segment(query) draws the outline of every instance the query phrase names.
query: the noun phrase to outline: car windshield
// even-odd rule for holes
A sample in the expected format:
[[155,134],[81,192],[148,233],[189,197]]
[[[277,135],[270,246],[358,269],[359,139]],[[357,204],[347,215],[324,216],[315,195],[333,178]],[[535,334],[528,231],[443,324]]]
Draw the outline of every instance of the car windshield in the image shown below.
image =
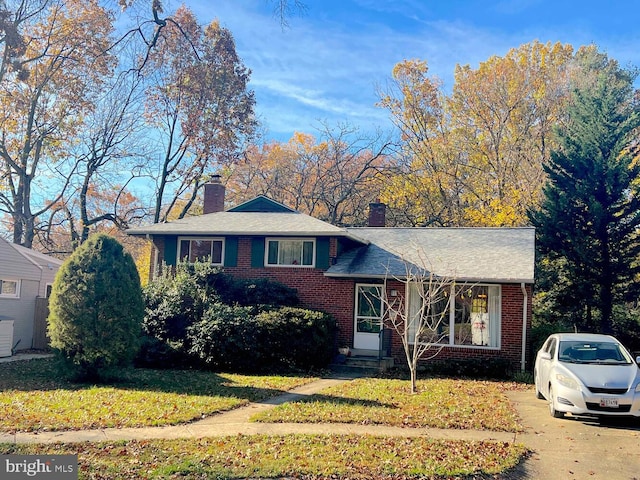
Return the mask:
[[608,364],[614,364],[627,365],[632,363],[631,359],[628,355],[618,344],[611,342],[592,342],[570,341],[560,341],[558,360],[562,362],[573,363]]

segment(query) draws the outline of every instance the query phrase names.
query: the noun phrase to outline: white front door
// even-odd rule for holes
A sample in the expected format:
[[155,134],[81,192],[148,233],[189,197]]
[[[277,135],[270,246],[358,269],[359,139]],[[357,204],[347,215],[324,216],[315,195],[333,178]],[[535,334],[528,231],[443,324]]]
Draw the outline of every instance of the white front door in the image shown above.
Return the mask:
[[379,334],[381,329],[383,308],[382,299],[383,285],[361,284],[356,284],[355,314],[354,337],[354,349],[379,350]]

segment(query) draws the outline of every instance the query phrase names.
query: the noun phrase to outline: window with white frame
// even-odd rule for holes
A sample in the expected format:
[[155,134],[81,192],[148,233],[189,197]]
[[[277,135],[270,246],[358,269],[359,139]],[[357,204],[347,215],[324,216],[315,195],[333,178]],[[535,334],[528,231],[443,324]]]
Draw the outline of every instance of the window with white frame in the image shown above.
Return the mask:
[[179,246],[178,257],[181,262],[186,262],[193,263],[197,261],[204,262],[209,262],[215,265],[222,265],[224,256],[224,240],[220,238],[179,238]]
[[311,239],[272,239],[266,239],[265,266],[312,267],[315,265],[315,240]]
[[[457,285],[450,286],[446,295],[447,299],[442,299],[428,309],[430,315],[440,317],[441,321],[434,326],[433,331],[426,331],[420,334],[425,340],[452,346],[474,346],[499,347],[499,339],[501,323],[501,287],[497,285]],[[409,289],[409,318],[414,318],[426,310],[422,308],[423,297],[418,289],[423,287],[419,284],[412,284]],[[413,337],[416,331],[410,328],[409,334]],[[421,323],[415,322],[416,326]]]
[[0,297],[8,297],[15,298],[19,297],[19,281],[10,279],[0,279]]

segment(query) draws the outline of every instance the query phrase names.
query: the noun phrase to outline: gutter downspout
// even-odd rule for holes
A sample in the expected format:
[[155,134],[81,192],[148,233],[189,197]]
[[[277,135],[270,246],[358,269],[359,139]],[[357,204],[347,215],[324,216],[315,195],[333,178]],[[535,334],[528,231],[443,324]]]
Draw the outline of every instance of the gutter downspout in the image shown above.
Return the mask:
[[528,302],[528,296],[526,291],[526,287],[524,282],[521,283],[521,288],[523,295],[523,314],[522,337],[522,342],[521,365],[521,371],[525,372],[526,362],[526,352],[527,330]]

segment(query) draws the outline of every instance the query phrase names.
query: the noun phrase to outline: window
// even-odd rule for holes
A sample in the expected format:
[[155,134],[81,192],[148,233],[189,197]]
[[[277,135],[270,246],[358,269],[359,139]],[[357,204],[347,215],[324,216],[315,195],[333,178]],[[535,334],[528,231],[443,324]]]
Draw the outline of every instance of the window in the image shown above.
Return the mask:
[[15,298],[19,297],[19,282],[16,280],[0,279],[0,297],[10,297]]
[[409,291],[409,319],[415,318],[428,312],[432,319],[441,319],[437,321],[429,320],[432,329],[424,332],[425,341],[431,341],[447,345],[461,345],[498,347],[501,315],[500,308],[500,286],[490,285],[457,285],[453,286],[429,308],[422,308],[422,297],[420,293],[418,284],[411,284]]
[[197,261],[205,262],[209,262],[215,265],[222,265],[224,254],[224,243],[223,239],[207,238],[193,238],[189,239],[183,238],[179,240],[179,248],[178,257],[181,262],[188,262],[193,263]]
[[550,354],[551,358],[555,358],[556,348],[557,342],[555,338],[550,338],[546,346],[544,347],[544,351]]
[[288,266],[293,267],[297,266],[314,267],[315,249],[315,241],[310,239],[267,239],[266,246],[266,266]]
[[562,341],[559,345],[560,354],[558,359],[562,362],[573,363],[591,363],[617,365],[615,364],[628,365],[634,362],[618,344],[611,342],[595,342],[573,341]]

